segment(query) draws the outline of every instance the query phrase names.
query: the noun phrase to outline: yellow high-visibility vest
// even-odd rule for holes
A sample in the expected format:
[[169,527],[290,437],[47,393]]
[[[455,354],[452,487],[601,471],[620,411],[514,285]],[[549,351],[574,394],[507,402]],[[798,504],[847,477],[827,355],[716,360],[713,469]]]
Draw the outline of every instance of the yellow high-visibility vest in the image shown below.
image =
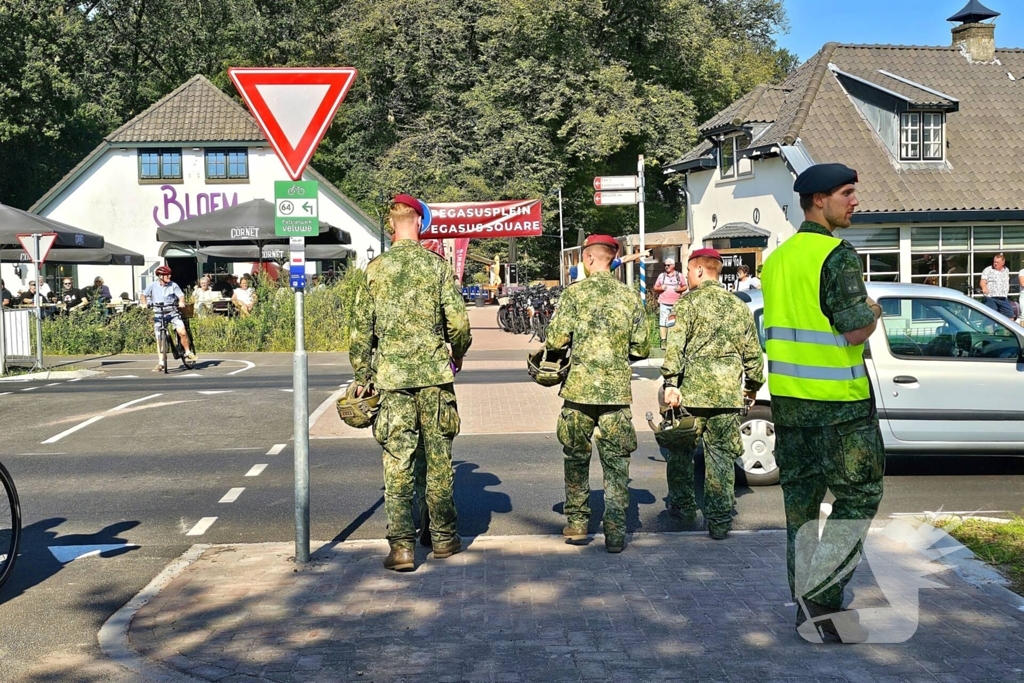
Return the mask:
[[764,298],[764,321],[768,367],[769,388],[772,395],[832,402],[854,402],[870,398],[870,387],[863,359],[864,345],[851,345],[822,312],[820,302],[821,273],[826,258],[842,243],[838,238],[802,231],[779,246],[766,261],[761,278]]

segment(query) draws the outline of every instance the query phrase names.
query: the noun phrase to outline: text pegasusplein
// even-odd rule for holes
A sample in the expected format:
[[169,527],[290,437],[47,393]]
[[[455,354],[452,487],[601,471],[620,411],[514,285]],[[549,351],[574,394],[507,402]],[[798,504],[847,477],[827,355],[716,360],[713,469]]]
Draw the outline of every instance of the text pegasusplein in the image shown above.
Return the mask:
[[503,223],[496,225],[485,225],[477,223],[444,224],[432,223],[429,230],[432,235],[453,235],[498,232],[506,233],[511,232],[535,232],[541,229],[541,221],[519,221],[508,223]]
[[452,218],[486,218],[502,216],[513,216],[523,214],[529,214],[532,209],[532,205],[526,205],[517,207],[489,207],[449,209],[436,209],[436,213],[435,218],[439,219]]

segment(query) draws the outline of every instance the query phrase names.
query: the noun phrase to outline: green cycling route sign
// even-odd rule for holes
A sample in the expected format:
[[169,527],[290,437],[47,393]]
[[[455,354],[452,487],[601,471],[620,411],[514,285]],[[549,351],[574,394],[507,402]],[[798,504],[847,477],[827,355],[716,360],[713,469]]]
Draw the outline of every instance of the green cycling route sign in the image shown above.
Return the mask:
[[319,235],[318,195],[319,183],[315,181],[288,181],[275,181],[275,235],[282,237],[305,237]]

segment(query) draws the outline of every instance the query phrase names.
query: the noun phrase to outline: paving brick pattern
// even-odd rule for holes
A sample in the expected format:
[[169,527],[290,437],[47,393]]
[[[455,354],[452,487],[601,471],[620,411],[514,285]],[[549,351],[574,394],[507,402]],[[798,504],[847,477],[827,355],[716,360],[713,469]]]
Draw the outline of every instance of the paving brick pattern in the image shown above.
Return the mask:
[[200,678],[223,681],[486,681],[516,683],[528,681],[1024,681],[1024,614],[964,583],[949,571],[937,576],[948,588],[922,591],[920,628],[908,642],[894,645],[812,645],[795,634],[784,570],[784,534],[747,532],[717,543],[704,535],[666,534],[633,536],[623,555],[607,555],[600,536],[586,547],[568,546],[557,536],[477,537],[465,552],[440,562],[418,550],[419,568],[409,575],[386,572],[380,565],[387,546],[383,541],[348,542],[320,547],[310,567],[297,572],[290,559],[292,544],[221,546],[211,548],[138,613],[129,630],[130,645],[144,655]]

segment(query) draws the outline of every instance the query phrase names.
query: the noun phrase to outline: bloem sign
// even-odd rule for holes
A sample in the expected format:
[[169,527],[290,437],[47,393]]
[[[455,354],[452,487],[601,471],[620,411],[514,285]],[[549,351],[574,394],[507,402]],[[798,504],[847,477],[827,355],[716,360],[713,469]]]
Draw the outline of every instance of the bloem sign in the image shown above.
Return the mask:
[[537,236],[542,234],[541,200],[508,200],[507,201],[427,204],[433,216],[429,228],[420,235],[420,239],[469,238],[500,238]]

